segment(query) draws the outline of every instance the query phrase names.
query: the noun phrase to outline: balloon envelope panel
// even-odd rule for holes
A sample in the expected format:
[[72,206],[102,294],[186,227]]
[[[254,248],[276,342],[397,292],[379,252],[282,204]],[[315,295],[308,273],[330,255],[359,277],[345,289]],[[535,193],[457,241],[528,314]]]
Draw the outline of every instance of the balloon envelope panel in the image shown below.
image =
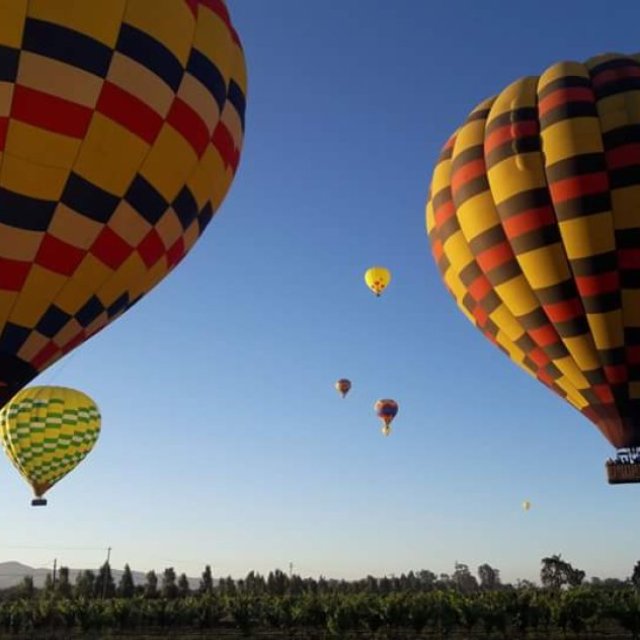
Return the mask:
[[14,0],[0,3],[0,406],[36,375],[126,311],[173,269],[196,242],[224,199],[238,165],[243,136],[246,84],[243,52],[223,0],[109,0],[37,2]]
[[433,255],[446,285],[467,318],[518,365],[591,419],[615,447],[640,446],[640,57],[606,54],[583,62],[556,63],[538,77],[523,78],[477,106],[444,147],[434,171],[425,215]]

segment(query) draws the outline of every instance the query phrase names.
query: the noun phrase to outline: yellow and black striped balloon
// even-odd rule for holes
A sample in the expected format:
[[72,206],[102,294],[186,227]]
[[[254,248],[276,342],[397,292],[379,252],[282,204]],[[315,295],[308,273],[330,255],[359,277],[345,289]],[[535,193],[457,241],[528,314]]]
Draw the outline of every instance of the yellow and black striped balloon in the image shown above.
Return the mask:
[[583,62],[564,62],[553,65],[540,76],[519,79],[496,96],[479,104],[446,144],[435,167],[426,210],[426,223],[432,251],[445,283],[465,315],[518,365],[542,382],[589,418],[616,448],[640,446],[640,55],[603,54]]
[[224,0],[0,0],[0,407],[35,376],[124,313],[178,265],[199,238],[224,199],[238,167],[244,132],[246,73],[243,52]]
[[73,389],[51,386],[36,386],[23,389],[0,410],[0,436],[4,450],[10,460],[33,489],[34,495],[39,498],[56,483],[76,467],[92,449],[99,436],[101,419],[97,406],[86,394]]

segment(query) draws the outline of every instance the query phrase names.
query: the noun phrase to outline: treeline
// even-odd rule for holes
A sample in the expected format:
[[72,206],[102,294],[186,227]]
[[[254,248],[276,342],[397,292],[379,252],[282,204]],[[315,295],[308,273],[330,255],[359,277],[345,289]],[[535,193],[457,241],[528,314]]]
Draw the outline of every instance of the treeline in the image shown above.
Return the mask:
[[456,564],[452,575],[420,571],[399,576],[351,581],[304,578],[274,570],[266,578],[252,571],[242,580],[224,578],[214,581],[210,567],[206,566],[197,589],[192,590],[185,575],[178,577],[171,567],[159,576],[149,571],[145,584],[135,586],[128,565],[117,585],[107,563],[97,573],[82,571],[72,586],[67,568],[49,577],[42,589],[36,589],[28,577],[18,586],[0,592],[0,634],[59,633],[60,638],[91,631],[140,632],[194,631],[235,629],[245,634],[264,631],[285,633],[289,636],[310,637],[363,635],[386,637],[448,636],[453,633],[502,637],[549,637],[555,634],[617,634],[640,639],[640,562],[628,580],[584,580],[585,574],[557,556],[542,559],[541,587],[522,580],[515,585],[501,583],[498,570],[485,564],[473,575],[466,564]]

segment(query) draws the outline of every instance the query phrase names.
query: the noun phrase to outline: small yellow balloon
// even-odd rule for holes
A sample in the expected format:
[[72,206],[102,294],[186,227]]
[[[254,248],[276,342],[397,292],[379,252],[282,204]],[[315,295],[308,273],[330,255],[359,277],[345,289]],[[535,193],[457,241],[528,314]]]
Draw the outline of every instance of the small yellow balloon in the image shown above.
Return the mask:
[[529,511],[531,507],[531,505],[530,501],[526,500],[522,502],[522,507],[524,511]]
[[378,298],[391,281],[391,274],[389,270],[384,267],[379,266],[375,266],[370,268],[366,271],[364,279],[368,287],[374,292]]
[[26,388],[17,393],[0,411],[0,440],[9,459],[32,488],[35,496],[33,506],[47,505],[43,494],[78,465],[92,449],[99,435],[101,418],[98,408],[90,397],[79,391],[63,387],[49,386],[37,386]]

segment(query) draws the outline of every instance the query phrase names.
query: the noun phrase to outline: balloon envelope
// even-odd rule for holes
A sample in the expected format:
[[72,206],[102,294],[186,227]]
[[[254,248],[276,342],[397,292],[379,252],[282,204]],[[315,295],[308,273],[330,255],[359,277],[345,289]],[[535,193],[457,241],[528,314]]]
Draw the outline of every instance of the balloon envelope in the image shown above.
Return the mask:
[[365,274],[365,281],[368,287],[379,297],[381,294],[391,281],[391,274],[389,270],[384,267],[376,266],[368,269]]
[[530,510],[531,506],[531,505],[530,501],[526,501],[526,500],[522,502],[522,507],[524,511],[526,511]]
[[335,388],[341,395],[344,398],[350,390],[352,385],[350,380],[346,379],[339,379],[335,384]]
[[446,285],[466,317],[519,366],[588,417],[616,448],[640,446],[640,99],[640,57],[608,54],[581,62],[556,63],[538,77],[523,78],[477,106],[445,145],[434,171],[426,214],[426,223],[434,257]]
[[27,2],[0,2],[0,165],[0,406],[44,369],[116,319],[163,279],[194,245],[225,197],[238,165],[243,136],[246,83],[243,53],[223,0],[168,0],[149,3],[131,0]]
[[375,402],[374,409],[379,418],[383,421],[386,427],[390,427],[389,426],[397,414],[399,408],[397,402],[391,399],[382,399]]
[[5,452],[11,461],[32,488],[35,495],[38,499],[57,482],[76,467],[92,449],[99,435],[101,420],[99,410],[93,401],[82,392],[64,387],[36,386],[24,389],[14,396],[0,411],[0,435]]

